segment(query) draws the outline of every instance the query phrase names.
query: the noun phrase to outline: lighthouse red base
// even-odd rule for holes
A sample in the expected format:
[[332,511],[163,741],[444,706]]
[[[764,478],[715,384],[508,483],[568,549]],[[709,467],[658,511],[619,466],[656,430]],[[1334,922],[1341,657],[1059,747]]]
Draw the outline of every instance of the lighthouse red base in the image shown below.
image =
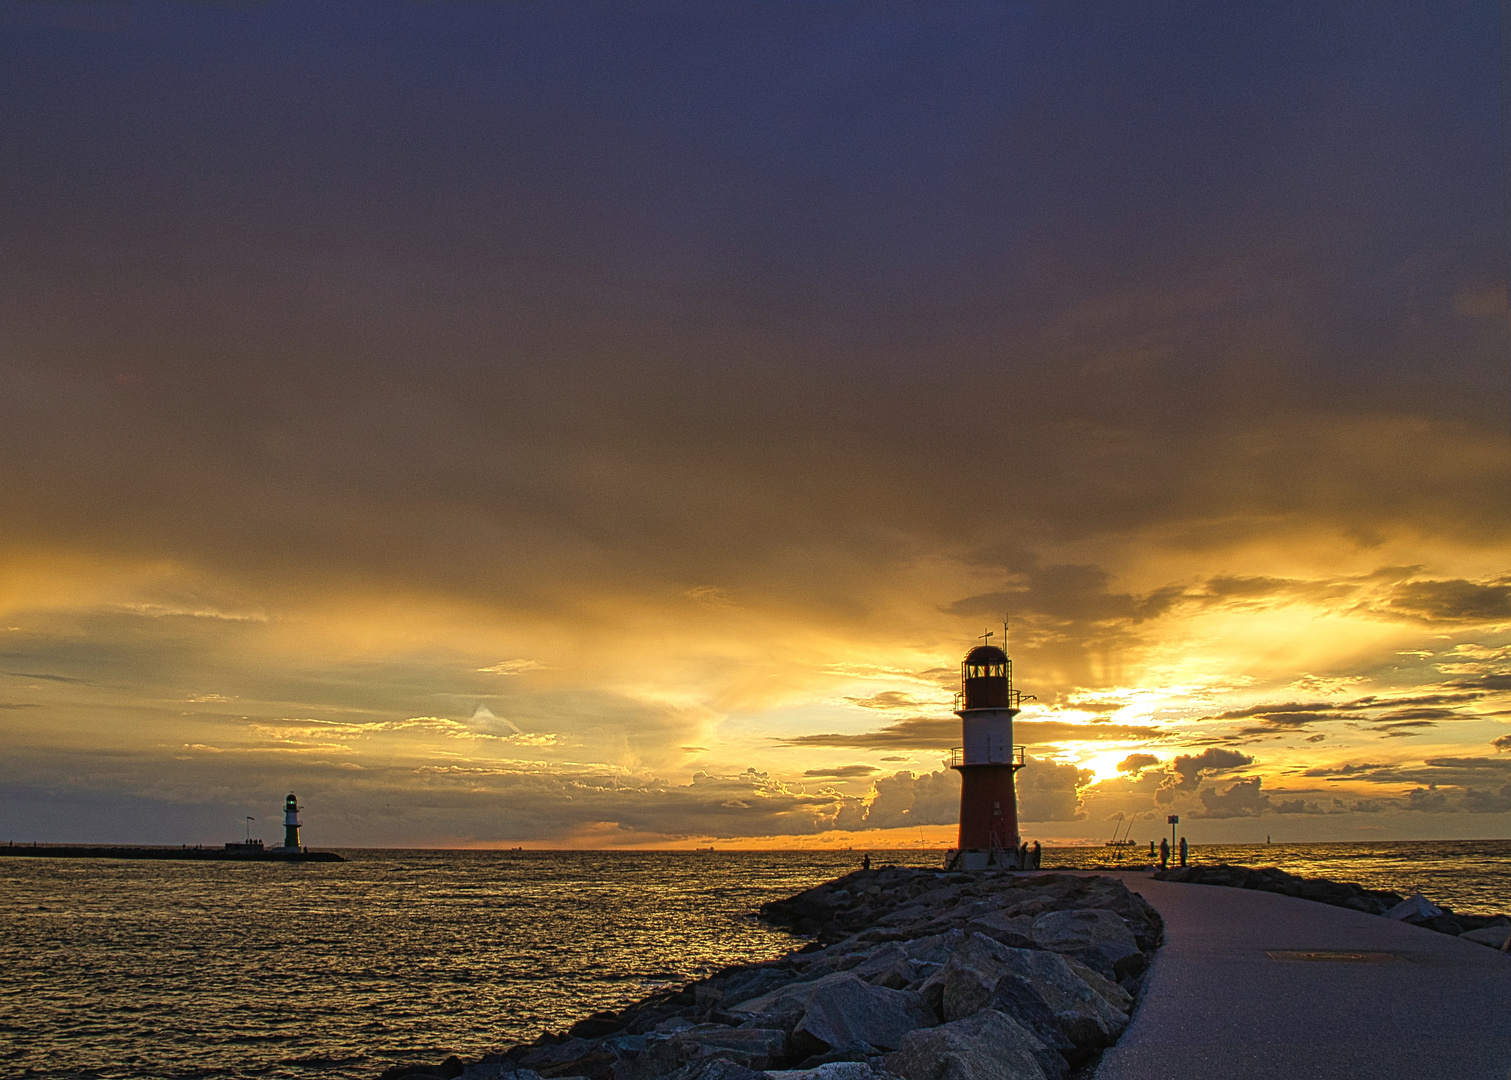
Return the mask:
[[1015,765],[956,765],[962,779],[959,836],[959,850],[1002,851],[1015,852],[1019,845],[1014,779]]

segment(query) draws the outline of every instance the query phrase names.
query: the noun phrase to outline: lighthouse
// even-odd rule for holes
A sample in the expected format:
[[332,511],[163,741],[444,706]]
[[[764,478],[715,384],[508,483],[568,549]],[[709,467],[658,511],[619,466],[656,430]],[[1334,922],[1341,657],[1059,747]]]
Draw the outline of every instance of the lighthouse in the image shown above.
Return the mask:
[[971,650],[961,663],[961,689],[956,700],[956,713],[962,720],[962,745],[951,750],[950,766],[962,775],[958,849],[950,864],[959,869],[1022,868],[1014,780],[1016,771],[1024,766],[1024,747],[1013,745],[1013,719],[1020,710],[1021,694],[1012,687],[1012,663],[1004,650],[986,643]]
[[300,824],[298,816],[299,808],[295,794],[289,793],[285,803],[285,837],[283,847],[285,851],[297,852],[300,847],[300,839],[299,832]]

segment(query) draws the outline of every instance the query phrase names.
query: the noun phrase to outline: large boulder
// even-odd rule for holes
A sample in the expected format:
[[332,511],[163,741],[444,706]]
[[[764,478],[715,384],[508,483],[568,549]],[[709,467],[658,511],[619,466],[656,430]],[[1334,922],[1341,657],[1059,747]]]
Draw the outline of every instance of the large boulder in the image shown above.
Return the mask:
[[1024,915],[1011,915],[1001,910],[987,912],[972,918],[966,926],[966,930],[985,935],[1011,947],[1032,947],[1034,943],[1032,936],[1033,917]]
[[749,999],[724,1006],[729,1012],[737,1014],[760,1014],[777,1015],[805,1008],[808,1000],[816,989],[837,980],[854,979],[846,972],[834,972],[818,979],[791,983]]
[[1033,942],[1041,948],[1057,952],[1076,953],[1086,950],[1100,954],[1110,966],[1121,959],[1139,951],[1135,938],[1122,918],[1114,912],[1103,909],[1075,909],[1049,912],[1035,918],[1031,927]]
[[666,1080],[764,1080],[764,1072],[750,1069],[721,1057],[710,1057],[692,1061],[666,1076]]
[[1064,1060],[1014,1019],[994,1010],[984,1010],[969,1017],[929,1029],[916,1030],[906,1036],[898,1050],[882,1061],[887,1071],[905,1080],[1057,1080],[1064,1072]]
[[1468,931],[1461,935],[1462,939],[1500,949],[1506,946],[1508,934],[1511,934],[1511,925],[1499,924]]
[[1387,918],[1405,921],[1417,921],[1430,919],[1444,914],[1443,910],[1428,900],[1419,892],[1415,892],[1409,897],[1385,911],[1383,915]]
[[825,1048],[861,1043],[888,1050],[897,1048],[906,1034],[915,1029],[933,1024],[937,1021],[917,994],[872,985],[850,975],[844,974],[815,988],[793,1033],[794,1045],[818,1043]]
[[823,1063],[810,1069],[783,1070],[777,1071],[768,1070],[766,1074],[768,1080],[876,1080],[877,1075],[868,1063],[851,1061]]
[[907,951],[899,942],[887,942],[872,951],[857,964],[843,968],[848,974],[868,982],[875,982],[879,977],[887,975],[909,959]]
[[1133,1005],[1133,996],[1117,983],[1108,979],[1094,970],[1067,956],[1066,961],[1073,973],[1084,982],[1105,1001],[1123,1013],[1130,1013]]
[[1008,970],[1009,948],[986,936],[972,932],[965,935],[942,967],[922,984],[919,993],[924,1002],[943,1020],[949,1022],[961,1019],[978,1011],[990,1000],[997,982]]
[[1065,1036],[1077,1047],[1100,1048],[1112,1045],[1127,1025],[1128,1017],[1122,1010],[1112,1005],[1076,974],[1064,957],[1049,951],[1006,949],[1006,965],[1009,972],[1030,985],[1054,1016]]
[[674,1040],[696,1044],[687,1057],[716,1056],[723,1057],[754,1070],[763,1070],[779,1061],[785,1054],[787,1047],[787,1034],[783,1030],[744,1027],[734,1028],[722,1025],[700,1025],[676,1033]]
[[965,939],[965,931],[954,929],[947,932],[916,938],[905,943],[904,947],[908,958],[918,962],[944,964]]

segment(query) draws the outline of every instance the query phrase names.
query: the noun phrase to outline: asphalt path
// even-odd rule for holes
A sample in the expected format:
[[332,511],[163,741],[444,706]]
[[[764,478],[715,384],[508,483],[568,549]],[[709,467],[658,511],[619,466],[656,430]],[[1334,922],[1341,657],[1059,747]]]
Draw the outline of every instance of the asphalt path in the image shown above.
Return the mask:
[[[1511,1075],[1511,956],[1478,944],[1361,912],[1253,890],[1156,881],[1143,873],[1113,874],[1154,906],[1165,920],[1165,945],[1158,951],[1130,1026],[1096,1071],[1096,1080],[1475,1080],[1507,1080]],[[1288,954],[1346,954],[1303,958]]]

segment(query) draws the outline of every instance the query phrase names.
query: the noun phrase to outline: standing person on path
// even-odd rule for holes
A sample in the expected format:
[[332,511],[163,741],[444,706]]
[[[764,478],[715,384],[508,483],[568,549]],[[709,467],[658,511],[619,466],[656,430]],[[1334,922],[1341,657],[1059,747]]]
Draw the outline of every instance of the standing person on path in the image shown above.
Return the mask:
[[1170,853],[1170,846],[1168,840],[1161,838],[1159,846],[1159,853],[1161,868],[1163,870],[1168,869]]
[[1181,867],[1186,867],[1188,858],[1188,849],[1187,838],[1181,835],[1179,843],[1179,863]]

